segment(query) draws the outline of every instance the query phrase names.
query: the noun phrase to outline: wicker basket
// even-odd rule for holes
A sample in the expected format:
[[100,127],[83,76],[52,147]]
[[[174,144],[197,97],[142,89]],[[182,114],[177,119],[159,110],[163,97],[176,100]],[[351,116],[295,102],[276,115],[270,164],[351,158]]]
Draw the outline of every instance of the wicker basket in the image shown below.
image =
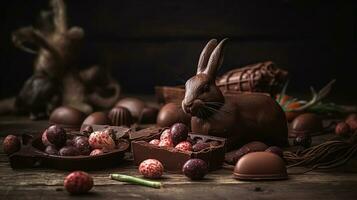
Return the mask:
[[270,93],[273,97],[280,91],[286,81],[287,81],[288,73],[287,71],[275,67],[274,63],[270,61],[266,61],[268,62],[263,62],[236,69],[229,71],[222,76],[218,78],[216,82],[218,87],[222,90],[223,94],[227,91],[257,92]]

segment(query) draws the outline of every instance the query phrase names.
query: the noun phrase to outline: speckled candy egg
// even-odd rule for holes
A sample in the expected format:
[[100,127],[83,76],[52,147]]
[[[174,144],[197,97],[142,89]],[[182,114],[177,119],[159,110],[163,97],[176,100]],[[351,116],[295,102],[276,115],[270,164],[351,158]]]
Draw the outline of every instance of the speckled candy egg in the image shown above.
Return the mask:
[[159,144],[158,145],[158,146],[163,147],[174,147],[174,145],[172,141],[172,139],[168,138],[166,139],[160,140]]
[[5,154],[9,155],[16,152],[20,149],[21,145],[20,139],[17,136],[13,135],[9,135],[4,139],[3,144],[3,149]]
[[188,177],[192,180],[196,180],[203,179],[203,178],[208,172],[208,166],[206,162],[204,160],[200,159],[189,159],[183,166],[182,171],[184,174],[184,175]]
[[171,140],[171,136],[170,129],[165,129],[162,133],[160,137],[160,140],[164,140],[170,138]]
[[180,150],[183,151],[192,151],[192,144],[190,142],[186,141],[183,141],[181,142],[175,146],[175,148]]
[[112,138],[108,131],[95,131],[97,132],[93,132],[89,137],[89,143],[92,149],[102,149],[111,150],[115,149],[115,142]]
[[64,186],[67,191],[72,194],[82,194],[88,192],[93,186],[93,179],[88,173],[81,171],[76,171],[71,173],[65,178],[64,182]]
[[154,178],[159,178],[162,176],[164,169],[164,168],[161,162],[155,159],[148,159],[141,162],[141,164],[139,166],[139,171],[144,177],[149,178],[156,179]]

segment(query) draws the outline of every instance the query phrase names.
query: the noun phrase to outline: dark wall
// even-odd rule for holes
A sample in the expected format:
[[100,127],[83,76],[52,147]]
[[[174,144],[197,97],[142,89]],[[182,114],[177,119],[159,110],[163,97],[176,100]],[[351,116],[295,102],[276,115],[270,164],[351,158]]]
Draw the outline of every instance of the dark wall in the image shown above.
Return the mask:
[[[333,78],[338,79],[330,98],[352,102],[357,100],[357,85],[354,73],[356,66],[356,37],[356,4],[319,1],[278,0],[266,1],[259,0],[243,1],[234,0],[230,1],[141,0],[122,1],[112,0],[101,1],[91,0],[67,1],[69,25],[79,25],[86,30],[86,43],[82,53],[81,62],[84,67],[96,63],[111,67],[114,76],[118,79],[126,93],[153,93],[154,85],[170,85],[181,84],[194,73],[200,52],[207,41],[211,38],[230,38],[226,50],[224,63],[220,74],[230,69],[265,60],[273,60],[282,68],[289,70],[291,77],[289,90],[298,93],[309,92],[308,86],[313,85],[319,88]],[[10,32],[20,27],[34,24],[41,9],[47,8],[48,1],[42,0],[32,1],[22,0],[11,0],[1,7],[1,17],[3,21],[0,32],[1,36],[1,73],[0,77],[1,97],[14,95],[31,73],[34,56],[14,48],[10,41]]]

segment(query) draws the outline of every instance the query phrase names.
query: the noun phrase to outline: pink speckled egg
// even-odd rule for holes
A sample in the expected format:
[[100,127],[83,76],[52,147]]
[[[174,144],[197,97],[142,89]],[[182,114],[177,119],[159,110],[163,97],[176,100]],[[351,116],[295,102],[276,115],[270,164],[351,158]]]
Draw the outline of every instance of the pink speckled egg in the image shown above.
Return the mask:
[[153,145],[158,146],[160,142],[160,140],[156,139],[154,139],[149,142],[149,143]]
[[82,194],[87,192],[93,187],[94,181],[93,183],[93,179],[88,173],[81,171],[76,171],[71,173],[65,178],[64,182],[64,186],[67,191],[72,194]]
[[192,151],[192,144],[190,142],[186,141],[183,141],[181,142],[175,146],[175,148],[183,151]]
[[166,139],[160,140],[160,141],[158,145],[158,146],[163,147],[174,147],[172,140],[173,139],[168,138]]
[[158,178],[159,178],[162,176],[164,169],[164,168],[161,162],[155,159],[147,159],[140,163],[139,167],[139,171],[144,177],[153,179]]
[[115,142],[107,131],[96,131],[92,133],[91,134],[89,137],[89,143],[92,149],[99,149],[112,150],[116,148]]
[[160,140],[164,140],[170,138],[171,140],[171,136],[170,129],[165,129],[162,133],[160,137]]

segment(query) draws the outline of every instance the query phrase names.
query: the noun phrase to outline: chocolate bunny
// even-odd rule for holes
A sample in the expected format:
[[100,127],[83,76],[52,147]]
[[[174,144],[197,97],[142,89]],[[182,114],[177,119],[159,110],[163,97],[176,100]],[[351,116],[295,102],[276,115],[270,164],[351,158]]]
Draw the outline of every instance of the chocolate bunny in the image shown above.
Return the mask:
[[283,146],[288,145],[288,133],[287,124],[283,110],[269,95],[261,93],[243,93],[224,96],[216,84],[216,78],[217,72],[223,61],[223,49],[227,39],[222,40],[218,45],[216,39],[212,39],[207,43],[200,56],[196,75],[190,78],[185,85],[186,88],[184,100],[182,102],[182,107],[184,111],[192,116],[191,121],[192,132],[228,138],[228,149],[236,148],[244,144],[254,140],[258,140],[270,145]]

